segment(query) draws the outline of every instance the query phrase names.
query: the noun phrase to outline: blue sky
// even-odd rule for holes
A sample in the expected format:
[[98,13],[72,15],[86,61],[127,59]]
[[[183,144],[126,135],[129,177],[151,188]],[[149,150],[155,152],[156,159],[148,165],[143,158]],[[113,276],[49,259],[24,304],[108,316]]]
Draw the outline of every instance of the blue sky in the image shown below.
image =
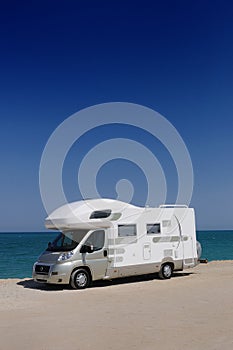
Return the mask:
[[[46,214],[40,196],[38,180],[40,159],[45,145],[51,133],[64,119],[81,109],[95,104],[117,101],[137,103],[154,109],[167,118],[177,129],[187,145],[193,162],[195,185],[191,205],[195,207],[197,216],[197,228],[202,229],[233,229],[232,201],[233,193],[233,163],[232,159],[233,141],[233,8],[231,1],[93,1],[9,1],[1,4],[0,15],[0,105],[1,179],[0,183],[1,203],[1,214],[0,231],[42,231]],[[100,128],[85,136],[71,151],[66,160],[64,171],[64,187],[69,200],[80,199],[75,178],[79,160],[94,144],[112,137],[126,137],[130,134],[154,153],[158,152],[169,183],[169,199],[173,199],[176,188],[176,174],[164,150],[158,149],[156,140],[148,138],[140,131],[135,132],[122,126],[115,128],[110,127]],[[129,162],[115,160],[101,169],[97,182],[103,196],[114,197],[115,182],[122,177],[131,179],[139,189],[133,199],[135,204],[143,203],[146,187],[143,173]]]

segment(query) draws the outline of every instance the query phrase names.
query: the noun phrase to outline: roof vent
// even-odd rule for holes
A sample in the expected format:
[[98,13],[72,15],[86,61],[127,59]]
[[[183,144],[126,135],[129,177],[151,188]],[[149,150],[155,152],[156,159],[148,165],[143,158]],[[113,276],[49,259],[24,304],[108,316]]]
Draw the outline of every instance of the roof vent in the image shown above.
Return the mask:
[[91,213],[90,218],[91,219],[101,219],[109,217],[111,214],[111,210],[109,209],[105,209],[107,210],[98,210]]

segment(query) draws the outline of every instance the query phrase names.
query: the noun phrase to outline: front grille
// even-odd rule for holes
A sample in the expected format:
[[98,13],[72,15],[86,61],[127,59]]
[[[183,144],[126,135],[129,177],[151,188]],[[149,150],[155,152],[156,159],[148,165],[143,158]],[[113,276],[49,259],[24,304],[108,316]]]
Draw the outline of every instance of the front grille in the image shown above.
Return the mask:
[[51,266],[45,265],[39,265],[38,263],[35,267],[35,272],[38,274],[44,275],[48,275],[50,267]]

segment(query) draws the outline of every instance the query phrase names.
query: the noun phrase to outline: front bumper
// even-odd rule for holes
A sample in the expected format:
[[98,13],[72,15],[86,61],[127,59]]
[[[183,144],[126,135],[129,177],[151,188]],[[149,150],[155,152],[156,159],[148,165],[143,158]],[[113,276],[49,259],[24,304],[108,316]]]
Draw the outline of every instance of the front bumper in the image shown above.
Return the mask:
[[71,262],[67,262],[60,264],[49,264],[40,262],[36,262],[33,267],[33,272],[32,276],[34,280],[34,281],[43,283],[60,284],[69,284],[71,272],[72,270],[72,264]]

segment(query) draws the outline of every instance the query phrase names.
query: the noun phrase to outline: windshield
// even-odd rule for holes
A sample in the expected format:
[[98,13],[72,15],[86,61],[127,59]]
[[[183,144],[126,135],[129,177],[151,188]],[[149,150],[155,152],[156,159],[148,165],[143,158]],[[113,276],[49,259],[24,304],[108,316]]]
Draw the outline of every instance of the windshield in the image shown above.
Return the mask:
[[76,231],[71,231],[63,233],[60,233],[53,242],[48,244],[47,251],[52,251],[56,252],[59,251],[70,251],[76,248],[81,241],[85,236],[89,230],[74,230]]

